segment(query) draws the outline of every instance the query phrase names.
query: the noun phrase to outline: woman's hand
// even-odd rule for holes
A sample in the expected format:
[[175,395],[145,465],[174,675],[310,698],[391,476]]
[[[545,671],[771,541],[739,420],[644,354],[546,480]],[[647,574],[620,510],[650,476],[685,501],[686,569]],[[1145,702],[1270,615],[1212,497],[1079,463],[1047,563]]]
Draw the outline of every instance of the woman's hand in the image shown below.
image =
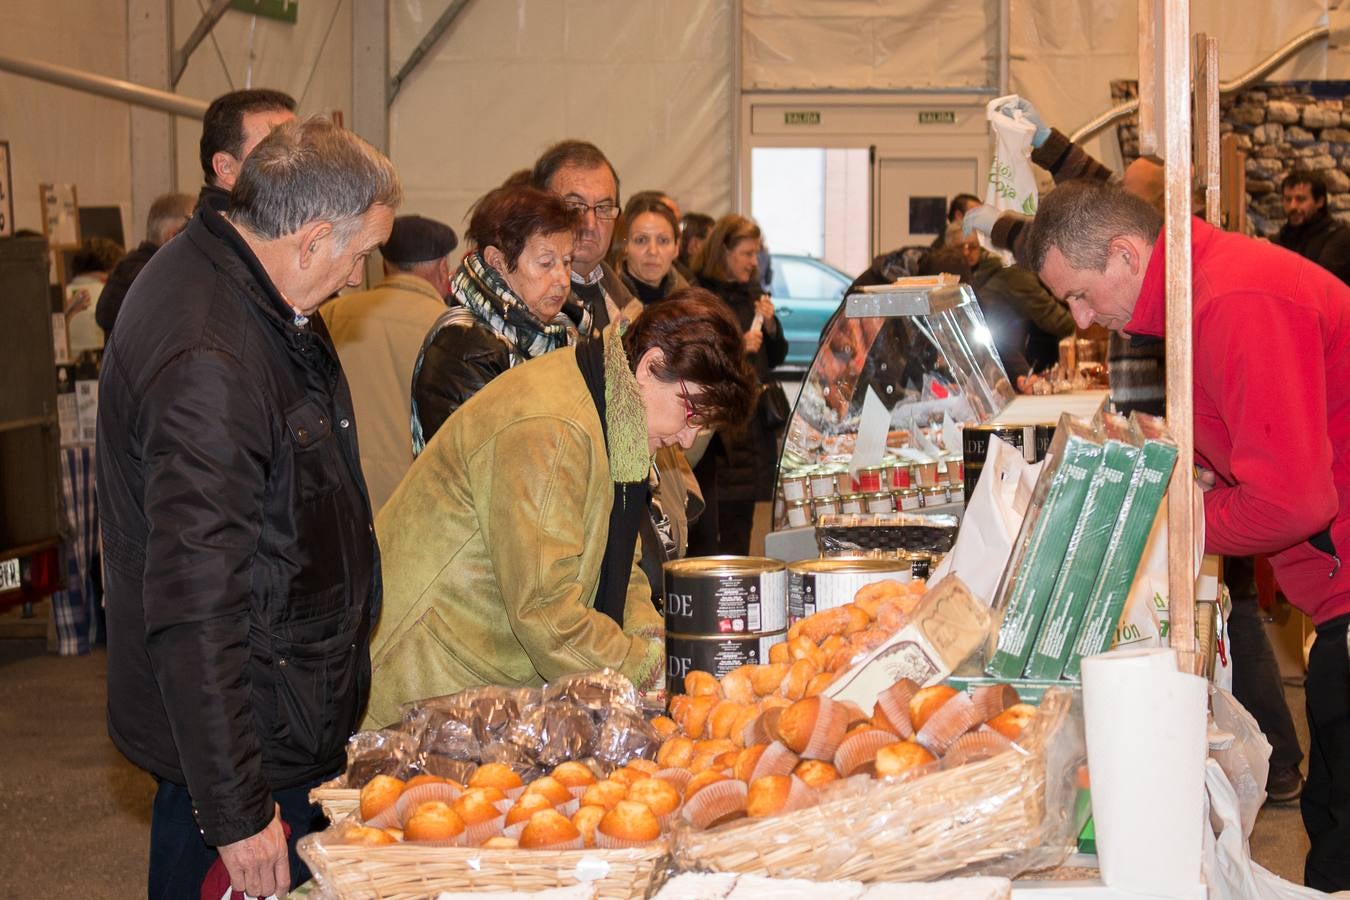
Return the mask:
[[756,329],[746,332],[744,335],[745,348],[747,353],[756,353],[761,349],[763,342],[763,334],[761,330]]
[[778,323],[775,317],[775,308],[772,302],[771,297],[767,294],[761,294],[757,301],[755,306],[756,312],[762,319],[763,325],[763,329],[771,333],[775,333],[778,327]]

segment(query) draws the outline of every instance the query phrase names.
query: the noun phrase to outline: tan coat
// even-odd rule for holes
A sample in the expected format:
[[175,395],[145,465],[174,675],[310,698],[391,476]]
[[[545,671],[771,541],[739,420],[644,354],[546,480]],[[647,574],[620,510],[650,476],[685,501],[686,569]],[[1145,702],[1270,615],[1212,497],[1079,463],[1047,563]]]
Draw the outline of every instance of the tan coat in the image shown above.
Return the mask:
[[411,389],[413,368],[424,339],[431,326],[448,307],[428,281],[411,274],[393,274],[369,291],[342,296],[321,307],[321,314],[335,344],[353,395],[362,470],[366,480],[373,512],[378,512],[406,473],[413,460],[411,437]]
[[[376,520],[384,577],[384,609],[372,643],[372,689],[364,729],[395,722],[400,704],[478,685],[536,685],[567,673],[609,667],[625,674],[643,691],[661,686],[664,676],[664,627],[634,550],[623,628],[594,608],[615,490],[600,419],[577,364],[574,348],[562,348],[514,368],[491,381],[443,424]],[[610,429],[640,427],[645,444],[645,422],[623,423],[611,418]],[[606,380],[613,377],[607,360]]]

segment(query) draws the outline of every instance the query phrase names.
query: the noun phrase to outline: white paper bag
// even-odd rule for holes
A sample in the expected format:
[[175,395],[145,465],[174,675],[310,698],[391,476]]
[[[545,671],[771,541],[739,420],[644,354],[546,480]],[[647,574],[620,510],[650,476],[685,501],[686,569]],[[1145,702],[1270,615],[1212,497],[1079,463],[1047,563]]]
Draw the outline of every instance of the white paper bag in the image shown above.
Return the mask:
[[982,470],[965,511],[955,544],[930,576],[929,583],[936,584],[949,573],[956,574],[978,600],[988,606],[992,605],[1000,576],[1006,567],[1029,504],[1032,490],[1040,473],[1041,463],[1028,464],[1022,452],[997,436],[992,436]]
[[987,116],[994,139],[994,153],[989,174],[985,203],[1001,210],[1009,210],[1033,217],[1038,209],[1038,193],[1031,161],[1032,140],[1036,131],[1035,124],[1026,119],[1020,109],[1013,109],[1011,117],[1002,110],[1020,100],[1018,95],[1013,94],[991,100],[987,105]]

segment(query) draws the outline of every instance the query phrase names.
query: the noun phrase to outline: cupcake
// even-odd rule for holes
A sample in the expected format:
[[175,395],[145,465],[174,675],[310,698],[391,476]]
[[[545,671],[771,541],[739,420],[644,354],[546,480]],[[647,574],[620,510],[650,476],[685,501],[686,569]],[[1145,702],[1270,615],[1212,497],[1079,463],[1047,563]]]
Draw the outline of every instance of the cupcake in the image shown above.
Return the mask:
[[603,806],[581,806],[570,820],[582,837],[585,847],[595,847],[595,835],[597,826],[607,811]]
[[493,787],[505,794],[509,791],[521,787],[523,782],[520,776],[508,766],[501,763],[492,762],[481,765],[469,780],[468,788]]
[[567,788],[584,788],[597,782],[595,775],[589,767],[582,763],[574,761],[560,763],[553,771],[551,776]]
[[557,848],[575,842],[579,844],[581,840],[580,831],[568,818],[552,808],[535,812],[529,819],[519,837],[519,846],[523,849],[542,849]]
[[994,718],[1004,711],[1020,703],[1020,698],[1015,688],[1008,684],[993,684],[979,686],[971,693],[971,698],[980,716],[981,722],[987,722]]
[[757,779],[748,786],[745,811],[749,818],[762,818],[799,809],[809,804],[813,795],[811,789],[802,781],[790,775],[769,775]]
[[706,770],[689,779],[684,789],[684,796],[687,800],[703,788],[716,783],[728,780],[728,776],[719,771],[713,770]]
[[826,698],[818,696],[800,700],[785,709],[779,718],[777,725],[779,737],[786,746],[804,758],[831,759],[843,739],[848,723],[848,710],[840,704]]
[[441,801],[429,801],[418,806],[403,827],[404,839],[410,842],[439,841],[448,841],[459,837],[465,830],[466,824],[451,806]]
[[742,706],[740,712],[732,725],[730,734],[728,736],[737,746],[744,746],[748,726],[756,720],[761,714],[758,704]]
[[834,765],[824,761],[811,759],[800,762],[792,774],[813,789],[818,789],[830,782],[837,780],[841,775]]
[[924,746],[937,757],[943,756],[957,738],[981,724],[979,714],[969,696],[963,693],[959,693],[949,698],[930,715],[924,725],[917,730],[914,740]]
[[862,772],[870,773],[874,771],[874,762],[878,752],[882,748],[898,742],[899,738],[892,732],[877,728],[865,728],[846,737],[837,750],[834,759],[834,765],[841,774],[848,776]]
[[453,808],[466,827],[492,821],[502,815],[497,805],[506,798],[499,789],[491,787],[470,787],[453,802]]
[[668,739],[662,744],[657,753],[657,763],[664,768],[688,768],[693,754],[693,742],[690,738],[682,736],[675,736]]
[[625,768],[639,772],[649,776],[654,774],[663,767],[652,760],[641,758],[634,758],[627,763]]
[[929,751],[920,745],[911,741],[900,741],[883,747],[876,751],[875,760],[875,769],[878,777],[894,777],[933,763],[936,759]]
[[988,727],[983,727],[978,730],[969,732],[956,739],[942,758],[942,764],[944,769],[988,759],[1013,747],[1012,741],[1000,732]]
[[715,828],[728,822],[745,817],[748,788],[745,782],[732,779],[724,779],[700,787],[697,791],[688,796],[681,814],[683,818],[696,828],[701,829]]
[[406,783],[405,790],[427,784],[447,784],[460,790],[463,790],[463,785],[448,779],[443,778],[439,776],[427,773],[423,773],[410,778]]
[[531,794],[527,792],[521,796],[511,808],[506,813],[504,825],[509,827],[520,822],[528,821],[533,814],[543,809],[551,809],[555,806],[545,795],[538,793]]
[[395,804],[405,788],[404,781],[385,775],[377,775],[361,788],[359,802],[361,820],[369,821]]
[[535,780],[525,787],[522,797],[531,794],[540,795],[546,798],[551,806],[558,806],[574,798],[571,791],[560,781],[555,777],[548,774]]
[[502,835],[487,838],[481,845],[482,849],[497,850],[514,850],[520,848],[519,839],[513,838]]
[[988,722],[989,727],[1011,740],[1015,742],[1034,718],[1036,714],[1036,709],[1028,704],[1022,703],[1016,703],[992,718]]
[[376,846],[397,843],[396,839],[383,829],[358,825],[353,825],[342,831],[341,838],[343,843],[367,846]]
[[611,846],[615,847],[632,846],[648,843],[660,837],[661,829],[656,815],[644,804],[633,801],[623,800],[604,814],[597,827],[597,846]]
[[593,805],[608,809],[614,806],[625,798],[627,791],[627,785],[611,780],[604,780],[588,787],[580,798],[581,805]]
[[915,730],[912,722],[910,707],[911,701],[919,689],[916,683],[904,677],[879,694],[873,709],[872,722],[879,728],[887,730],[901,738],[911,738]]
[[682,801],[679,793],[668,781],[656,778],[647,778],[638,781],[629,787],[625,800],[643,803],[658,817],[674,812]]
[[921,730],[931,715],[959,692],[945,683],[922,688],[916,691],[909,701],[910,721],[915,731]]

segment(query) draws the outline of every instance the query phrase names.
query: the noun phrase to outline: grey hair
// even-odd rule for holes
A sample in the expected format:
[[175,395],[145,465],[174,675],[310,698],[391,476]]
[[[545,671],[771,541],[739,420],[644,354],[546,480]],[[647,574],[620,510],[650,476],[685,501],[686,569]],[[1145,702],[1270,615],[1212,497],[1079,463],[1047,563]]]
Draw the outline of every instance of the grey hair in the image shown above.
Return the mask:
[[1162,216],[1148,203],[1113,183],[1085,180],[1072,180],[1058,186],[1043,199],[1031,226],[1026,252],[1032,270],[1038,273],[1044,268],[1049,251],[1056,247],[1071,267],[1080,270],[1105,271],[1110,242],[1117,237],[1132,235],[1154,242],[1162,228]]
[[170,193],[156,197],[149,209],[147,218],[146,235],[147,241],[156,245],[161,245],[180,229],[193,214],[196,202],[192,195],[184,193]]
[[274,240],[294,233],[312,221],[333,223],[337,246],[343,246],[358,229],[361,217],[375,204],[395,209],[402,200],[402,187],[391,160],[359,136],[317,115],[301,123],[291,122],[277,126],[246,159],[230,196],[229,219],[264,239]]

